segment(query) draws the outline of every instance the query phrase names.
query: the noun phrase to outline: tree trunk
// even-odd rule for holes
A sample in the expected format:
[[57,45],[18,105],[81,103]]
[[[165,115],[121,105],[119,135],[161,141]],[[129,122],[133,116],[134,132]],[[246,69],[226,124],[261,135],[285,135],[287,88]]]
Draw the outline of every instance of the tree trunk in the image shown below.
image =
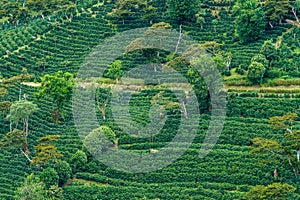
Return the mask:
[[29,126],[28,119],[25,119],[25,130],[24,137],[27,138],[28,136],[28,128]]
[[273,29],[275,27],[269,22],[270,27]]
[[179,29],[180,27],[180,32],[178,40],[174,54],[175,52],[175,55],[178,51],[179,46],[183,35],[182,30],[182,25],[180,25]]
[[183,112],[186,119],[188,118],[187,111],[186,107],[184,102],[182,102]]
[[153,67],[155,72],[157,72],[157,66],[154,62]]
[[118,140],[116,140],[114,146],[117,150],[118,148]]
[[230,67],[231,63],[232,62],[228,61],[226,63],[226,70],[229,71],[230,71]]
[[57,108],[56,110],[55,108],[53,116],[55,117],[55,123],[58,124],[59,113]]
[[295,18],[298,23],[299,25],[300,23],[300,22],[296,12],[295,8],[292,8],[292,13],[293,13]]
[[32,162],[32,161],[26,153],[20,148],[21,153],[24,155],[25,155],[25,157],[30,161],[28,162]]
[[23,146],[25,151],[25,154],[27,155],[31,154],[30,153],[28,146],[27,140],[26,140]]
[[18,124],[19,122],[17,120],[15,128],[16,130],[18,128]]
[[297,152],[297,160],[299,163],[300,159],[300,149],[298,149]]
[[19,101],[21,101],[22,89],[22,82],[20,82],[19,95]]
[[289,164],[292,168],[295,176],[296,178],[298,176],[298,172],[297,171],[293,165],[291,161],[291,159],[288,155],[286,158],[287,158]]

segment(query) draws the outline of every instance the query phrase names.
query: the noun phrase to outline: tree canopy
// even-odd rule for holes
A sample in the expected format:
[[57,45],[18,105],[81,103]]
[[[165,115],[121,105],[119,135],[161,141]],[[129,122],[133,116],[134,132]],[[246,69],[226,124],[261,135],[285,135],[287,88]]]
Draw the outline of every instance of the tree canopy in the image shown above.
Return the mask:
[[37,96],[42,97],[48,97],[52,98],[54,105],[54,111],[53,115],[55,118],[55,122],[58,123],[59,117],[59,113],[63,118],[64,114],[64,107],[70,100],[72,96],[72,93],[74,85],[74,78],[72,74],[67,72],[63,73],[62,71],[58,71],[55,75],[48,75],[48,74],[43,77],[42,78],[41,85],[37,94]]

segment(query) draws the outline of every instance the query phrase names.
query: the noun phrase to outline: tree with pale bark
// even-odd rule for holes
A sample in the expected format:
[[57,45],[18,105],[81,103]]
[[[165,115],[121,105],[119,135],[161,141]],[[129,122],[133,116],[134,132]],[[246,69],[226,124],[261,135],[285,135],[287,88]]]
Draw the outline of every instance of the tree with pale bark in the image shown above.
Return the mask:
[[284,130],[284,138],[281,142],[273,139],[268,139],[259,137],[252,140],[251,152],[256,153],[261,153],[270,155],[272,159],[279,160],[285,160],[288,168],[292,169],[295,176],[298,177],[300,168],[300,130],[293,130],[292,127],[296,118],[299,117],[294,113],[288,113],[282,116],[276,116],[269,119],[270,127],[274,130]]

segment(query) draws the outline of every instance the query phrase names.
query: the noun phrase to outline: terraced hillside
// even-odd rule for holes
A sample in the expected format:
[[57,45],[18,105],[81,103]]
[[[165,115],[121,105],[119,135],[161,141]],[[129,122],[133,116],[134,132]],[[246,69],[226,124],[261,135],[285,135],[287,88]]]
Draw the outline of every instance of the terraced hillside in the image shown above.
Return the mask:
[[[211,108],[204,98],[199,101],[201,112],[198,131],[192,144],[182,156],[170,165],[157,171],[137,174],[119,171],[98,161],[84,146],[75,127],[71,101],[62,109],[65,113],[57,125],[52,115],[55,106],[50,96],[42,98],[36,96],[42,77],[47,74],[54,74],[59,71],[69,72],[75,75],[86,57],[95,47],[106,39],[122,31],[140,27],[149,27],[153,24],[163,21],[169,22],[174,29],[180,31],[180,26],[163,15],[166,1],[155,0],[148,4],[158,8],[159,16],[153,19],[152,24],[141,18],[134,18],[127,21],[117,21],[109,14],[116,8],[115,1],[95,2],[77,13],[72,20],[60,20],[56,22],[50,22],[46,20],[36,20],[26,26],[6,27],[1,31],[0,58],[0,67],[1,83],[8,78],[25,73],[33,74],[26,84],[22,84],[22,94],[26,94],[26,99],[37,104],[39,111],[33,114],[30,119],[28,142],[31,159],[38,154],[33,147],[37,145],[40,137],[51,135],[61,135],[55,145],[64,156],[60,159],[70,163],[73,171],[70,178],[62,186],[64,200],[84,199],[88,200],[99,199],[242,199],[249,190],[257,185],[267,185],[277,182],[288,183],[297,189],[290,199],[300,199],[299,190],[299,177],[295,177],[286,160],[276,159],[272,161],[268,154],[251,154],[252,139],[260,137],[281,141],[284,137],[282,131],[273,131],[268,123],[269,118],[283,115],[290,112],[300,115],[300,82],[293,78],[300,76],[293,69],[280,71],[275,77],[266,77],[263,83],[272,88],[271,82],[281,87],[281,91],[261,88],[243,88],[235,82],[246,81],[246,75],[235,74],[238,68],[246,69],[255,55],[259,53],[264,41],[270,39],[276,41],[283,38],[285,43],[291,46],[298,35],[297,29],[287,32],[292,26],[288,24],[281,24],[266,31],[265,35],[258,40],[244,45],[239,42],[234,29],[232,10],[235,1],[204,1],[201,7],[206,10],[205,20],[204,24],[188,23],[182,25],[182,31],[202,44],[214,41],[221,44],[220,50],[233,54],[230,69],[231,74],[223,75],[227,89],[227,105],[225,125],[216,145],[206,157],[199,159],[199,152],[207,131],[211,117]],[[153,97],[161,92],[173,103],[178,103],[178,100],[171,91],[150,84],[139,92],[134,91],[129,104],[130,119],[123,119],[121,128],[114,118],[112,106],[122,109],[122,105],[111,105],[112,89],[118,80],[106,71],[106,79],[95,81],[98,89],[96,98],[99,104],[95,106],[99,125],[109,127],[119,139],[116,146],[120,149],[142,154],[159,152],[174,138],[183,113],[172,106],[166,109],[167,120],[159,134],[144,138],[133,137],[126,133],[123,128],[130,125],[131,120],[143,126],[150,122],[149,112],[153,102]],[[17,147],[12,149],[0,149],[0,199],[14,199],[16,189],[22,185],[25,177],[32,173],[39,174],[44,168],[31,165]],[[149,63],[153,57],[145,55],[145,52],[133,52],[117,59],[123,62],[122,70],[127,71],[139,65]],[[7,95],[1,96],[0,101],[18,101],[20,90],[18,83],[1,86],[9,91]],[[0,114],[0,138],[10,131],[10,125],[5,112]],[[78,166],[72,159],[78,150],[82,150],[87,156],[87,161]],[[163,64],[167,64],[169,54],[162,52],[161,58]],[[289,80],[294,80],[290,85],[293,90],[284,87]],[[296,130],[300,128],[298,117],[293,128]],[[141,87],[136,81],[132,88]],[[100,104],[105,110],[105,116],[100,108]],[[274,176],[274,169],[279,173]],[[179,147],[174,151],[182,151]],[[246,87],[248,83],[240,84]],[[201,93],[200,88],[194,87]],[[189,135],[188,131],[182,134]],[[88,130],[90,125],[86,124]]]

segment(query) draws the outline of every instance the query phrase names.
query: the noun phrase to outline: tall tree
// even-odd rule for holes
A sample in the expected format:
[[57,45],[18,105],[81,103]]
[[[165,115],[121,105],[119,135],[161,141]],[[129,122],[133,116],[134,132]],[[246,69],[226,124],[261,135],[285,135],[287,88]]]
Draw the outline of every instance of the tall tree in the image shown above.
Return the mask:
[[153,65],[154,71],[157,71],[157,63],[162,63],[163,60],[160,55],[161,54],[161,50],[163,43],[169,35],[167,30],[171,29],[173,27],[168,23],[164,22],[160,22],[154,24],[146,30],[144,36],[140,38],[138,38],[132,41],[126,48],[126,52],[131,53],[129,52],[139,51],[148,57]]
[[27,149],[28,144],[24,136],[24,132],[20,130],[16,129],[8,133],[3,136],[0,142],[0,149],[5,149],[22,148]]
[[10,86],[8,87],[15,86],[19,87],[19,100],[23,99],[22,98],[22,87],[24,82],[29,80],[34,77],[33,75],[29,74],[28,74],[26,69],[23,69],[21,74],[16,76],[11,77],[7,79],[4,79],[2,83],[5,86]]
[[37,140],[40,143],[34,147],[35,150],[37,154],[33,159],[31,163],[33,165],[41,165],[45,166],[49,163],[52,162],[58,162],[59,158],[63,156],[57,149],[57,148],[55,145],[55,143],[60,136],[58,135],[48,135],[50,136],[45,136]]
[[10,108],[10,112],[8,116],[7,117],[10,121],[11,126],[10,131],[12,131],[12,124],[15,124],[15,128],[13,129],[17,129],[18,127],[19,122],[21,121],[23,122],[23,126],[24,136],[26,143],[26,145],[24,146],[26,154],[29,154],[29,152],[27,144],[27,140],[29,128],[29,119],[32,114],[38,110],[38,109],[37,105],[29,101],[25,100],[21,100],[13,103]]
[[257,62],[263,64],[264,67],[267,68],[269,67],[269,62],[263,54],[259,54],[255,55],[253,58],[252,56],[251,62]]
[[67,72],[65,73],[64,74],[61,70],[54,75],[45,75],[42,79],[41,85],[37,94],[37,96],[42,97],[48,97],[48,96],[52,97],[52,99],[54,103],[54,108],[53,115],[55,118],[55,122],[58,123],[59,117],[59,115],[64,116],[64,106],[66,106],[70,101],[72,95],[72,91],[74,86],[74,79],[72,74]]
[[102,152],[107,151],[111,146],[112,148],[111,144],[115,144],[112,146],[117,147],[118,145],[118,139],[115,134],[109,127],[105,126],[98,127],[100,128],[95,129],[88,134],[85,138],[83,142],[83,144],[89,148],[89,151],[95,155],[100,155],[101,153]]
[[261,83],[263,77],[266,71],[266,70],[265,66],[261,63],[255,62],[255,61],[253,62],[249,65],[247,77],[253,84]]
[[[6,100],[2,101],[0,101],[0,112],[4,113],[4,114],[8,112],[6,111],[9,111],[11,104],[11,102]],[[0,98],[4,98],[6,94],[7,95],[8,94],[8,90],[4,88],[0,88]]]
[[131,21],[129,20],[131,19],[143,19],[147,21],[151,24],[156,17],[157,15],[157,9],[154,7],[148,4],[149,3],[145,0],[116,0],[115,4],[115,8],[111,13],[107,14],[118,21],[116,22],[120,21],[124,24]]
[[[31,174],[25,178],[24,182],[15,192],[15,194],[14,199],[19,200],[56,200],[63,199],[62,194],[62,189],[56,186],[51,186],[49,189],[45,188],[45,184],[41,181],[40,177],[37,176],[32,173],[33,174]],[[49,177],[50,179],[53,177]]]
[[108,66],[107,71],[107,76],[111,78],[116,80],[117,84],[119,79],[122,74],[122,61],[120,60],[115,60],[113,63]]
[[170,20],[171,18],[172,22],[179,24],[183,24],[187,22],[192,22],[196,20],[196,15],[200,8],[200,1],[198,0],[169,0],[167,1],[168,7],[168,12],[167,10]]
[[298,177],[300,166],[300,131],[296,130],[292,130],[291,126],[292,126],[297,115],[293,113],[287,113],[286,115],[274,117],[270,118],[269,121],[271,128],[275,130],[280,130],[282,129],[286,131],[284,135],[284,139],[281,141],[271,139],[261,138],[254,138],[252,141],[253,144],[250,150],[254,153],[262,153],[269,154],[273,159],[286,160],[288,165],[292,170],[295,176]]
[[292,12],[298,24],[299,25],[300,25],[300,21],[298,15],[299,10],[300,12],[300,0],[295,0],[292,6]]
[[256,40],[262,36],[265,31],[266,25],[266,20],[265,15],[262,9],[259,5],[257,0],[251,0],[247,1],[243,0],[238,0],[235,5],[233,11],[234,9],[234,14],[237,15],[235,21],[235,29],[236,33],[241,41],[246,43],[249,42]]
[[41,199],[39,200],[45,199],[45,195],[44,186],[42,182],[40,181],[38,177],[34,176],[34,174],[31,174],[25,178],[23,185],[17,189],[15,197],[15,199],[20,200],[36,200]]
[[269,67],[271,70],[272,66],[273,61],[277,59],[278,55],[278,54],[274,41],[273,43],[273,39],[269,39],[271,40],[266,40],[262,46],[260,52],[261,54],[265,55],[266,58],[269,62]]
[[264,6],[265,13],[269,23],[272,26],[270,27],[274,26],[272,24],[273,22],[278,23],[282,23],[283,18],[284,20],[284,15],[285,15],[290,11],[291,7],[291,1],[289,0],[266,0]]

